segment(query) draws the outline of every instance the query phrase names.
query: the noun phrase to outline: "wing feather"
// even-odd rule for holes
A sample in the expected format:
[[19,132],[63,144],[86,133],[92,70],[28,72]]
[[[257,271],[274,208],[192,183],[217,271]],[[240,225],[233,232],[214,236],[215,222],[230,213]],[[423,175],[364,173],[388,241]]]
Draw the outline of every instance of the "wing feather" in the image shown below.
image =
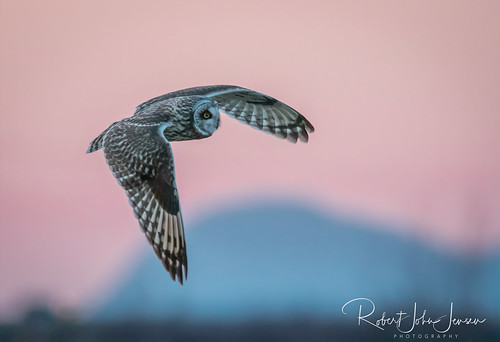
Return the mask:
[[[314,132],[314,128],[308,120],[293,108],[267,95],[243,88],[233,87],[223,91],[219,90],[206,96],[214,98],[219,104],[221,111],[225,112],[228,116],[232,117],[259,130],[270,133],[280,138],[285,138],[294,143],[300,140],[304,142],[308,142],[308,133]],[[274,120],[264,120],[270,116],[270,113]]]
[[184,233],[177,189],[175,182],[175,174],[173,160],[173,156],[170,145],[159,133],[158,126],[148,125],[136,125],[132,122],[123,121],[110,129],[103,140],[104,153],[108,164],[118,182],[125,190],[139,224],[160,260],[175,282],[176,278],[181,284],[187,275],[187,262]]

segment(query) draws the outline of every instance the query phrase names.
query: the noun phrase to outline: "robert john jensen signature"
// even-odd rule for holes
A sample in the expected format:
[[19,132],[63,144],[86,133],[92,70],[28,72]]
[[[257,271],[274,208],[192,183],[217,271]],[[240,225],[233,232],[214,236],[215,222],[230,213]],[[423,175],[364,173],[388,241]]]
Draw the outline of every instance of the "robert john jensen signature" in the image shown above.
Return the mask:
[[[453,316],[453,302],[450,303],[450,308],[449,315],[445,315],[435,318],[427,317],[427,309],[423,310],[422,314],[418,317],[417,310],[417,303],[414,303],[411,323],[408,319],[402,324],[405,319],[411,317],[408,313],[401,311],[397,312],[395,316],[390,317],[386,316],[386,312],[383,312],[380,318],[371,317],[375,311],[375,306],[374,302],[367,298],[357,298],[349,301],[342,306],[342,314],[347,314],[346,309],[349,306],[359,305],[358,318],[358,325],[364,322],[377,328],[384,331],[384,326],[395,325],[398,331],[402,333],[410,333],[419,325],[423,326],[427,325],[431,326],[438,333],[445,333],[449,331],[452,326],[463,325],[478,325],[484,323],[487,319],[469,318],[457,318]],[[407,329],[403,328],[403,324]]]

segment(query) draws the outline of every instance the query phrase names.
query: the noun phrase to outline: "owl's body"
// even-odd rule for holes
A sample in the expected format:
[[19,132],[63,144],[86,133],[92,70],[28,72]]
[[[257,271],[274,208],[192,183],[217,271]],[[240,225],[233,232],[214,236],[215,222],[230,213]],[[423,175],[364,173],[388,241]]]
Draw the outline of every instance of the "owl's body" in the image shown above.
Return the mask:
[[309,132],[313,132],[314,128],[305,118],[292,108],[266,95],[235,86],[207,86],[181,90],[154,98],[138,106],[134,115],[112,124],[90,143],[87,154],[103,148],[106,160],[117,181],[125,190],[141,228],[173,280],[178,279],[181,284],[187,272],[186,248],[183,223],[179,203],[179,197],[175,180],[173,153],[169,142],[200,139],[210,137],[220,125],[220,110],[242,122],[263,131],[294,142],[298,139],[307,142]]

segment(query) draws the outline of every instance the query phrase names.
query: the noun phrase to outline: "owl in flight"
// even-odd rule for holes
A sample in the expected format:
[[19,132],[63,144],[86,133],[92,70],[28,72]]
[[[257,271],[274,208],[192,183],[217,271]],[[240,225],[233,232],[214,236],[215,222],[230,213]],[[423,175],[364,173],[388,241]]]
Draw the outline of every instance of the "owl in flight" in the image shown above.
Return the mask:
[[90,143],[87,154],[103,148],[106,160],[113,174],[126,193],[141,228],[158,257],[174,281],[178,279],[181,284],[187,275],[187,261],[184,229],[175,177],[173,155],[170,142],[206,138],[211,136],[220,125],[220,112],[254,128],[295,143],[299,140],[308,142],[308,134],[315,130],[308,120],[291,107],[269,96],[242,87],[223,85],[215,85],[190,88],[169,93],[152,99],[138,106],[133,116],[113,123]]

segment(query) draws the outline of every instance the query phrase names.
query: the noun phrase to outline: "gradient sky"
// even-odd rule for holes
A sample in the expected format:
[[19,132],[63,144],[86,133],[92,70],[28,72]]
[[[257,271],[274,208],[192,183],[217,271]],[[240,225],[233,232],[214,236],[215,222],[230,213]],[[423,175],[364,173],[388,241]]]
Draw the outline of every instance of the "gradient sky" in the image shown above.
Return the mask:
[[211,139],[173,144],[182,206],[189,240],[189,225],[208,212],[246,198],[260,196],[296,198],[327,212],[340,212],[381,223],[449,251],[497,251],[500,239],[500,24],[500,2],[488,1],[332,1],[44,1],[0,1],[0,275],[0,318],[9,316],[33,298],[46,298],[55,306],[78,306],[97,295],[117,277],[146,243],[123,193],[106,166],[101,152],[86,156],[87,144],[112,122],[131,115],[138,104],[157,95],[187,87],[211,84],[234,84],[261,91],[290,104],[306,116],[317,127],[308,144],[293,145],[254,130],[224,116],[221,129]]

